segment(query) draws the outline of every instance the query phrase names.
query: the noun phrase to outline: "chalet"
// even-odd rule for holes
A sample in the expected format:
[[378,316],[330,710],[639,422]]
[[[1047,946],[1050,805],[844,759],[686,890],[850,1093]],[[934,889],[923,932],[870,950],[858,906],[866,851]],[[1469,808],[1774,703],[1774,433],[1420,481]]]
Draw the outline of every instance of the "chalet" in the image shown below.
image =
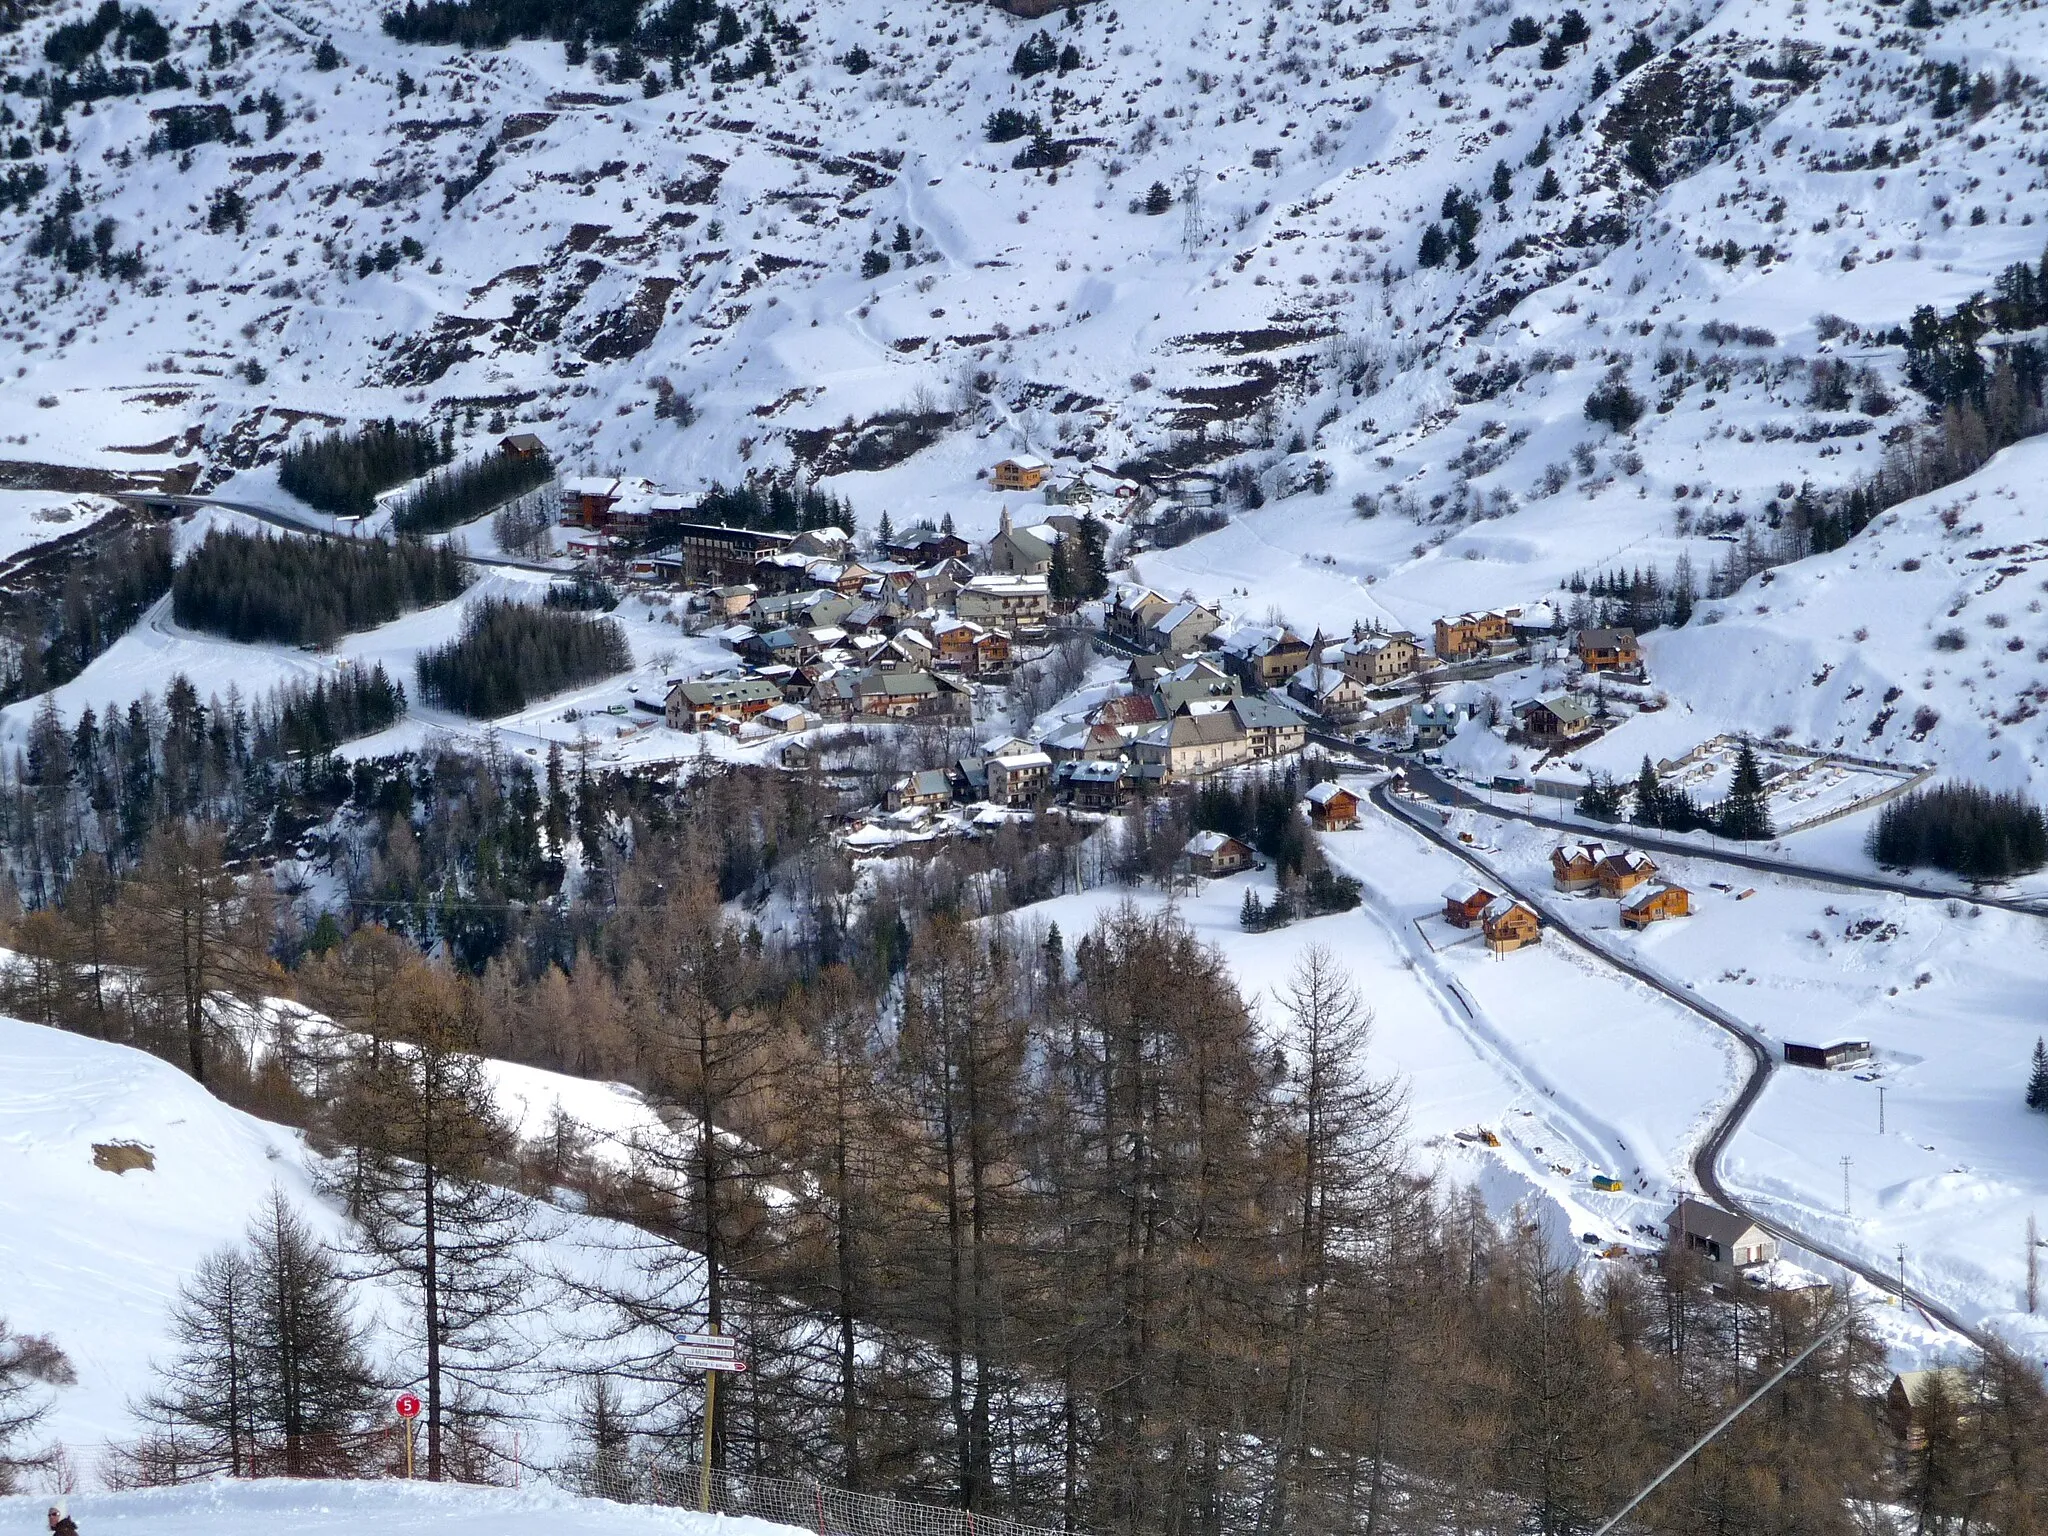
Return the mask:
[[1048,584],[1044,575],[983,574],[961,586],[954,598],[957,615],[1012,636],[1036,637],[1043,634],[1050,611]]
[[560,488],[560,523],[565,526],[600,530],[607,525],[611,510],[626,492],[626,482],[615,476],[573,477],[563,481]]
[[1442,746],[1457,730],[1459,718],[1454,706],[1430,701],[1416,703],[1409,711],[1409,725],[1412,730],[1414,747],[1419,750],[1431,750]]
[[1487,948],[1495,954],[1506,954],[1540,941],[1541,929],[1540,919],[1532,907],[1504,894],[1488,904],[1482,911],[1480,922]]
[[1363,712],[1369,700],[1369,686],[1356,675],[1345,670],[1317,663],[1295,674],[1288,682],[1287,692],[1319,715],[1334,721],[1350,721]]
[[1700,1255],[1706,1261],[1711,1277],[1725,1283],[1733,1280],[1741,1270],[1776,1261],[1779,1252],[1777,1240],[1747,1218],[1687,1196],[1682,1198],[1664,1220],[1668,1246]]
[[1159,718],[1167,719],[1194,705],[1229,700],[1240,696],[1240,687],[1237,679],[1209,660],[1198,658],[1181,663],[1153,680],[1151,696]]
[[1247,755],[1253,760],[1265,760],[1301,750],[1306,742],[1306,723],[1300,714],[1281,703],[1263,698],[1241,698],[1231,700],[1227,707],[1235,716],[1247,739]]
[[949,621],[943,620],[933,626],[933,639],[939,664],[957,669],[971,676],[1003,670],[1009,666],[1012,643],[1007,635],[968,620],[958,618]]
[[929,566],[950,559],[965,559],[971,552],[971,544],[951,532],[934,529],[930,523],[920,523],[896,536],[883,547],[892,559],[919,567]]
[[720,720],[736,723],[759,715],[783,702],[781,690],[774,683],[757,677],[699,679],[677,683],[668,693],[664,713],[669,728],[692,733]]
[[500,454],[506,458],[528,461],[547,457],[547,451],[543,441],[535,434],[528,432],[512,433],[501,439],[499,445]]
[[875,652],[870,664],[880,664],[893,659],[915,667],[928,669],[936,664],[937,656],[935,644],[926,634],[916,628],[904,627],[899,629]]
[[1787,1042],[1784,1046],[1784,1058],[1788,1064],[1821,1070],[1836,1070],[1868,1063],[1873,1058],[1869,1041],[1842,1041],[1824,1046],[1798,1044]]
[[1890,1425],[1908,1453],[1925,1450],[1930,1427],[1938,1414],[1951,1414],[1960,1418],[1973,1416],[1976,1407],[1975,1396],[1968,1373],[1959,1367],[1949,1366],[1897,1374],[1887,1390],[1885,1406]]
[[1340,649],[1339,667],[1369,685],[1379,685],[1396,681],[1416,671],[1420,664],[1421,652],[1410,636],[1398,634],[1373,634],[1344,644]]
[[1514,624],[1520,610],[1486,610],[1437,619],[1433,627],[1433,648],[1438,659],[1445,662],[1468,659],[1488,655],[1497,647],[1514,643]]
[[1516,706],[1514,711],[1518,724],[1531,739],[1540,742],[1564,742],[1587,735],[1595,727],[1592,711],[1584,702],[1570,695],[1559,695],[1548,699],[1532,700]]
[[1182,711],[1163,723],[1143,729],[1131,742],[1132,760],[1155,771],[1148,776],[1166,782],[1217,771],[1246,761],[1250,743],[1235,715],[1225,709],[1196,714]]
[[1153,625],[1174,607],[1173,602],[1158,593],[1142,588],[1122,588],[1116,592],[1105,614],[1105,626],[1111,634],[1131,644],[1145,645]]
[[677,540],[675,552],[682,560],[682,579],[689,584],[734,584],[750,581],[757,563],[765,556],[783,552],[792,540],[788,533],[711,524],[683,522],[676,529]]
[[1218,831],[1203,831],[1195,834],[1185,845],[1184,854],[1190,871],[1196,875],[1214,878],[1237,873],[1252,866],[1255,861],[1254,849],[1238,839]]
[[1218,648],[1223,658],[1248,691],[1261,691],[1284,684],[1309,664],[1311,653],[1310,645],[1282,625],[1260,625],[1241,628]]
[[1608,856],[1604,844],[1576,841],[1563,844],[1553,850],[1551,860],[1554,887],[1561,892],[1577,894],[1597,890],[1599,883],[1599,865]]
[[1685,887],[1667,884],[1648,884],[1637,887],[1622,898],[1620,904],[1620,918],[1624,926],[1639,930],[1655,922],[1690,915],[1690,894]]
[[1586,670],[1593,672],[1616,671],[1632,672],[1640,669],[1642,661],[1638,640],[1634,631],[1629,629],[1591,628],[1580,630],[1577,635],[1575,649]]
[[1054,558],[1054,548],[1061,536],[1060,531],[1046,523],[1022,528],[1013,526],[1008,506],[1002,510],[999,530],[985,548],[985,564],[988,571],[1012,575],[1045,575],[1050,572]]
[[1657,865],[1646,855],[1633,849],[1618,849],[1604,856],[1596,867],[1596,877],[1600,894],[1611,899],[1620,897],[1636,889],[1657,874]]
[[992,803],[1013,807],[1029,805],[1050,787],[1053,768],[1052,759],[1043,751],[1032,750],[992,756],[986,760],[987,798]]
[[1153,649],[1169,654],[1186,654],[1195,650],[1221,625],[1221,617],[1215,612],[1194,601],[1184,601],[1171,608],[1154,621],[1144,642]]
[[771,730],[787,734],[793,734],[815,728],[822,723],[818,716],[795,702],[783,702],[761,713],[756,719],[756,723]]
[[1096,759],[1067,761],[1057,764],[1053,786],[1058,797],[1078,809],[1104,811],[1115,809],[1124,799],[1128,784],[1125,766],[1120,760]]
[[712,614],[725,619],[736,619],[745,616],[758,597],[758,589],[750,583],[716,586],[706,596],[707,607]]
[[1044,499],[1049,503],[1084,509],[1100,507],[1106,512],[1122,515],[1141,510],[1152,500],[1151,492],[1141,483],[1111,475],[1092,467],[1086,467],[1061,480],[1048,479],[1043,486]]
[[1049,461],[1035,455],[1019,454],[998,462],[989,472],[993,488],[1000,491],[1026,491],[1038,489],[1046,479],[1052,467]]
[[1334,782],[1326,781],[1314,785],[1306,794],[1311,821],[1316,830],[1327,832],[1356,827],[1361,801],[1355,793]]
[[1120,726],[1156,723],[1161,717],[1156,702],[1149,693],[1133,692],[1112,697],[1097,705],[1088,717],[1091,723]]
[[1479,924],[1486,909],[1497,899],[1499,894],[1470,879],[1460,879],[1443,891],[1443,918],[1449,925],[1463,929],[1469,929]]
[[1040,743],[1057,764],[1074,760],[1112,760],[1121,758],[1140,727],[1121,727],[1113,724],[1082,722],[1066,726],[1046,736]]
[[820,714],[842,720],[940,720],[964,724],[971,720],[971,696],[965,685],[920,668],[893,662],[883,662],[863,668],[844,668],[820,679],[812,693],[813,704]]
[[927,769],[903,776],[891,785],[885,798],[885,808],[892,812],[910,808],[933,808],[947,805],[952,800],[952,786],[948,775],[943,770]]

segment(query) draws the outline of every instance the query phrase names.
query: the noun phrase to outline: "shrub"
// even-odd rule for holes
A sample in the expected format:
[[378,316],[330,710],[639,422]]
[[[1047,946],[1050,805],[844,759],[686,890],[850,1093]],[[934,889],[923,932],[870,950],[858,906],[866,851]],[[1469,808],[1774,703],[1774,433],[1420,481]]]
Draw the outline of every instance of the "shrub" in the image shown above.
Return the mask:
[[307,444],[287,447],[280,462],[279,480],[282,488],[314,508],[333,514],[363,516],[374,510],[376,494],[422,475],[450,459],[453,450],[447,438],[439,440],[418,422],[388,420],[369,423],[351,433],[336,432]]
[[404,495],[392,511],[392,527],[402,534],[440,532],[483,515],[547,483],[555,469],[545,452],[529,457],[493,453],[485,458],[454,466],[432,476]]
[[873,279],[888,273],[891,268],[891,259],[889,254],[877,248],[869,248],[863,255],[860,269],[863,279]]
[[421,654],[416,665],[421,694],[431,702],[475,718],[489,718],[522,710],[531,701],[629,668],[633,659],[624,633],[616,621],[499,598],[487,598],[470,606],[459,638]]
[[1590,393],[1584,405],[1584,414],[1590,420],[1606,424],[1619,433],[1631,429],[1646,411],[1645,401],[1621,379],[1610,379]]
[[1165,214],[1171,208],[1173,199],[1171,191],[1161,182],[1155,181],[1148,189],[1143,201],[1143,210],[1148,215],[1156,216]]
[[1870,854],[1881,863],[1907,867],[1932,866],[1975,880],[1996,880],[2032,871],[2048,860],[2048,827],[2038,806],[2018,794],[1995,792],[1970,783],[1950,783],[1908,794],[1884,807],[1866,845]]
[[1511,20],[1505,45],[1510,48],[1519,48],[1533,46],[1541,40],[1543,35],[1539,23],[1530,17],[1518,15]]
[[375,627],[411,610],[451,600],[468,586],[470,575],[454,552],[444,547],[385,541],[283,537],[216,530],[180,564],[172,580],[173,616],[178,623],[240,641],[265,641],[303,645],[327,645],[345,634]]
[[990,143],[1010,142],[1039,130],[1041,120],[1034,114],[1027,114],[1011,107],[1002,107],[991,113],[984,125],[986,137]]
[[1033,33],[1014,53],[1011,72],[1025,78],[1056,69],[1060,59],[1060,50],[1046,31],[1041,29]]

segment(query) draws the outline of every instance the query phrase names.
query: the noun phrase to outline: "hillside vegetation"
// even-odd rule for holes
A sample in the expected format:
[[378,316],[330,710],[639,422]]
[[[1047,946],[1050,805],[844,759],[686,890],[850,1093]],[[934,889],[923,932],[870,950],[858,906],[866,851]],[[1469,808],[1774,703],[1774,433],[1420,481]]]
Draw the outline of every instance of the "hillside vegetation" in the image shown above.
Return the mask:
[[297,538],[216,529],[178,566],[173,582],[173,615],[179,623],[237,640],[325,646],[345,634],[377,626],[411,610],[451,600],[467,587],[472,577],[452,549],[400,541]]

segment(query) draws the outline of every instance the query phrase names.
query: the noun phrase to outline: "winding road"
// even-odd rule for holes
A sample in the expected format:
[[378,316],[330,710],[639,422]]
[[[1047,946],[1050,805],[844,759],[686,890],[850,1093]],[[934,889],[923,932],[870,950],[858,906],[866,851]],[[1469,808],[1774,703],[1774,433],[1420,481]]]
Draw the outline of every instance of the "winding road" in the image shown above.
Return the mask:
[[[144,510],[180,512],[205,507],[212,507],[245,515],[292,532],[331,538],[349,537],[330,523],[324,524],[310,517],[302,518],[273,507],[206,496],[132,491],[115,499]],[[564,574],[556,566],[499,555],[480,555],[464,549],[462,558],[472,564],[533,572],[551,576]]]
[[[1780,1063],[1770,1045],[1732,1014],[1628,959],[1610,952],[1532,893],[1519,888],[1449,834],[1434,816],[1394,794],[1389,780],[1372,788],[1369,798],[1380,812],[1408,826],[1473,868],[1488,883],[1542,911],[1547,929],[1565,936],[1596,961],[1647,986],[1733,1037],[1749,1056],[1750,1071],[1733,1099],[1712,1124],[1693,1157],[1693,1174],[1704,1195],[1789,1244],[1841,1266],[1883,1292],[1904,1297],[1932,1319],[1984,1348],[1988,1338],[1941,1302],[1865,1260],[1750,1207],[1723,1183],[1718,1167],[1727,1148],[1760,1097]],[[1585,828],[1527,816],[1518,818],[1579,833]],[[1805,873],[1762,861],[1760,866],[1778,873]],[[1688,854],[1695,851],[1683,845],[1668,845]],[[1482,802],[1471,799],[1472,806],[1492,810]]]

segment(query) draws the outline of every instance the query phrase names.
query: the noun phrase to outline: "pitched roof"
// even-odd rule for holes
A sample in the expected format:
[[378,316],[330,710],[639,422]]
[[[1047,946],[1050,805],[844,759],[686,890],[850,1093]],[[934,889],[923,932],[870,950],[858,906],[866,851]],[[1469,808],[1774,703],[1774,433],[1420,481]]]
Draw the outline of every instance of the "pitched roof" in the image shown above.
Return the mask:
[[1496,922],[1504,918],[1517,908],[1527,911],[1534,917],[1534,911],[1510,895],[1502,895],[1497,897],[1484,908],[1482,914],[1483,919],[1489,923]]
[[1761,1233],[1761,1229],[1747,1218],[1685,1195],[1664,1219],[1664,1225],[1669,1233],[1685,1232],[1731,1247],[1750,1233]]
[[1238,839],[1221,832],[1210,830],[1195,833],[1187,842],[1184,851],[1193,856],[1212,856],[1235,842],[1242,846]]
[[1644,908],[1670,891],[1684,889],[1662,884],[1650,883],[1640,886],[1622,898],[1620,908],[1624,911],[1635,911]]
[[1607,856],[1604,844],[1597,842],[1571,841],[1559,845],[1553,852],[1553,861],[1574,864],[1582,861],[1596,865]]
[[1346,795],[1356,799],[1355,794],[1334,781],[1323,781],[1312,787],[1307,793],[1305,798],[1314,806],[1325,806],[1340,795]]
[[1445,901],[1468,905],[1483,897],[1488,903],[1495,899],[1495,893],[1474,880],[1467,878],[1454,881],[1443,890],[1442,897]]

